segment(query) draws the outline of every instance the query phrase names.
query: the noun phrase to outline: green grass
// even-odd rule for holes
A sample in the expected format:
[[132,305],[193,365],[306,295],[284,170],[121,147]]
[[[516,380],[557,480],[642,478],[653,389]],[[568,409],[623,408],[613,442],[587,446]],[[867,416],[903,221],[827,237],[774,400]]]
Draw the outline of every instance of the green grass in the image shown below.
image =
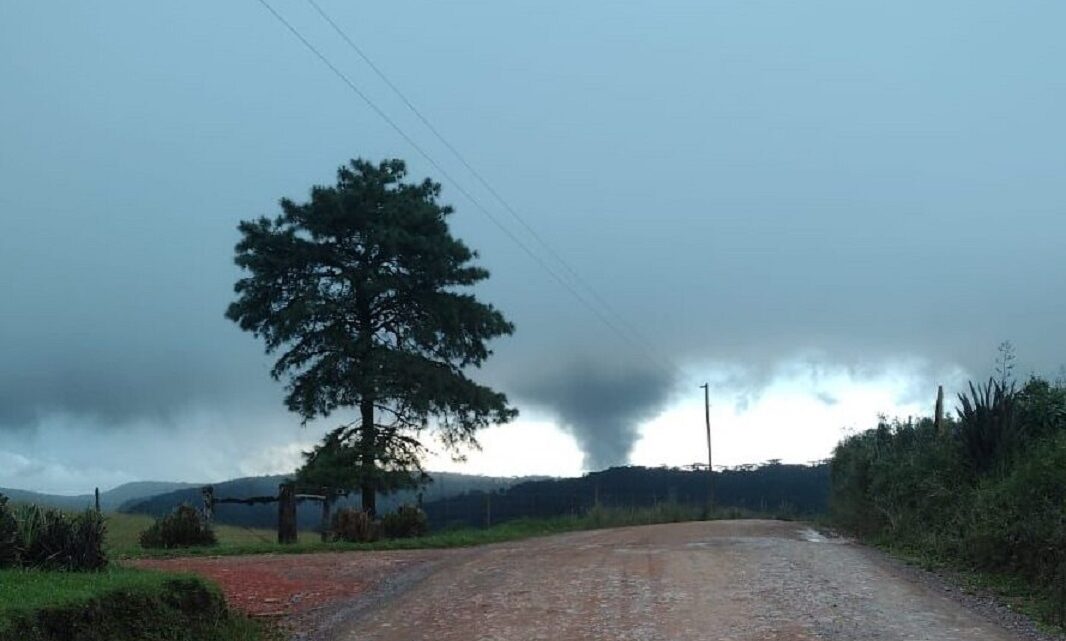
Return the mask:
[[72,638],[88,640],[126,638],[142,640],[193,641],[263,641],[274,638],[274,632],[258,623],[227,613],[221,595],[216,588],[197,578],[180,575],[115,567],[101,572],[56,572],[32,570],[0,570],[0,641],[55,641]]
[[31,570],[0,570],[0,622],[17,611],[34,610],[49,606],[62,606],[86,601],[102,593],[115,590],[150,591],[161,589],[163,584],[174,575],[116,567],[102,572],[51,572]]
[[[383,540],[370,543],[321,542],[316,532],[301,532],[297,544],[280,545],[273,541],[274,531],[257,529],[254,534],[242,528],[221,525],[215,529],[219,540],[218,546],[161,550],[146,550],[137,545],[135,535],[131,538],[121,531],[134,528],[131,515],[111,515],[121,525],[112,546],[113,554],[120,558],[168,558],[186,556],[220,556],[277,553],[304,553],[465,547],[517,540],[583,530],[674,522],[705,520],[704,510],[698,507],[671,503],[663,503],[653,507],[639,508],[594,508],[582,515],[541,518],[525,518],[508,521],[489,528],[465,528],[440,531],[419,538]],[[714,513],[711,519],[734,518],[751,518],[761,516],[752,512],[733,509],[724,509]],[[141,521],[143,530],[151,520]]]
[[[106,546],[111,556],[120,558],[134,556],[143,556],[144,551],[139,544],[139,535],[156,520],[149,515],[117,513],[109,513],[106,518],[107,525]],[[276,545],[276,531],[271,529],[253,528],[215,524],[214,529],[219,541],[218,547],[213,549],[225,549],[230,547]],[[310,542],[318,539],[318,534],[313,532],[301,532],[298,540]]]

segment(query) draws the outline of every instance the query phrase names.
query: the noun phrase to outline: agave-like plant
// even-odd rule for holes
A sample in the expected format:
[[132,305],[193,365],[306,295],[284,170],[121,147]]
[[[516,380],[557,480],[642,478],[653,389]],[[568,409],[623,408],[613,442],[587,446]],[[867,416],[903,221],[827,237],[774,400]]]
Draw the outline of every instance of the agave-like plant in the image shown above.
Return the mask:
[[1013,383],[1007,384],[991,378],[985,385],[977,387],[970,381],[968,394],[958,394],[960,406],[957,410],[959,418],[957,432],[964,449],[976,472],[982,474],[990,471],[1024,440],[1024,424],[1017,420],[1016,392]]
[[59,510],[42,508],[36,505],[21,505],[16,508],[14,515],[18,528],[18,538],[20,543],[19,558],[21,566],[61,570],[97,570],[106,566],[107,560],[104,550],[105,523],[102,515],[92,510],[76,515],[69,515]]

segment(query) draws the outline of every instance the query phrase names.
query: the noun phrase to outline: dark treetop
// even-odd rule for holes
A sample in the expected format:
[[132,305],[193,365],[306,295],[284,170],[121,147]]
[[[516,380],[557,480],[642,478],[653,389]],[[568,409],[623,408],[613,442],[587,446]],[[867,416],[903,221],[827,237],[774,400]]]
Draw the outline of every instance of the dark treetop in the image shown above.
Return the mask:
[[491,424],[508,422],[517,414],[504,395],[471,380],[465,371],[478,366],[492,353],[485,344],[492,338],[513,333],[513,326],[495,308],[478,300],[465,289],[488,277],[488,271],[472,264],[476,254],[448,232],[447,217],[453,210],[437,203],[441,185],[426,180],[417,185],[403,182],[407,170],[401,160],[384,161],[377,166],[359,159],[339,169],[336,186],[312,188],[309,202],[299,204],[283,198],[280,217],[241,222],[235,262],[249,274],[236,283],[237,300],[230,305],[226,316],[265,341],[267,353],[280,353],[271,375],[287,382],[286,404],[305,421],[330,415],[337,409],[358,408],[358,419],[333,430],[309,457],[302,474],[304,482],[363,489],[364,509],[374,509],[374,493],[409,485],[422,470],[420,460],[426,449],[419,437],[432,420],[446,449],[459,457],[463,446],[477,446],[476,430]]

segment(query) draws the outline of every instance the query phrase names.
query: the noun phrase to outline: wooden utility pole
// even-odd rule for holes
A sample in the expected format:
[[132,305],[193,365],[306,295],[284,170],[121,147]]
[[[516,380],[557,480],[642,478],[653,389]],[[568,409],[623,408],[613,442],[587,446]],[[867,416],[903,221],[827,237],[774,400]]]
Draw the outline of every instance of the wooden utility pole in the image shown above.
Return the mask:
[[702,386],[705,393],[705,417],[708,459],[708,493],[707,508],[709,517],[714,502],[713,485],[713,478],[712,447],[709,408],[709,384],[705,382]]
[[94,492],[95,498],[95,510],[97,513],[101,513],[100,494],[99,488],[96,487]]

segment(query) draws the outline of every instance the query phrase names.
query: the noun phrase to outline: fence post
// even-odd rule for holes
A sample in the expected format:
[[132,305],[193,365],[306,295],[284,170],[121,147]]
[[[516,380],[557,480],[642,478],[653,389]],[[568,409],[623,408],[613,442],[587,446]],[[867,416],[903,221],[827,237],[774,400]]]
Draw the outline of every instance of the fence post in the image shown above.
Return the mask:
[[213,520],[213,509],[214,503],[213,486],[203,486],[201,491],[203,502],[203,507],[202,511],[204,519],[209,523]]
[[327,489],[322,491],[324,498],[322,502],[321,537],[322,542],[328,541],[330,527],[331,525],[331,513],[332,503],[335,497],[335,493]]
[[291,482],[279,484],[278,507],[278,544],[292,544],[297,542],[296,500],[295,493],[295,485]]
[[94,492],[95,498],[95,510],[97,513],[101,513],[100,496],[100,492],[98,487],[96,487]]

